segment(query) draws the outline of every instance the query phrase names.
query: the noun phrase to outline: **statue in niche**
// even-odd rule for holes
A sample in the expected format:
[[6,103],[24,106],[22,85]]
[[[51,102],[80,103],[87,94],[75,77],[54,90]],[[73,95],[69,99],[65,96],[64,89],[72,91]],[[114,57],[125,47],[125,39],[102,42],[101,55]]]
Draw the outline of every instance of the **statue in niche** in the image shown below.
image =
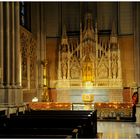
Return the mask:
[[66,46],[63,46],[62,53],[62,65],[61,63],[62,71],[62,78],[65,79],[67,78],[68,64],[68,54],[66,50]]
[[99,73],[98,74],[100,78],[108,78],[108,71],[107,67],[103,64],[99,67]]
[[76,57],[75,55],[73,58],[73,62],[72,60],[71,65],[72,63],[71,68],[71,77],[72,79],[76,79],[80,78],[80,66]]
[[92,81],[93,79],[93,72],[94,64],[92,60],[89,55],[87,55],[84,60],[83,64],[82,75],[84,81]]
[[87,68],[87,79],[88,81],[92,81],[92,69],[90,65],[88,65]]
[[71,72],[71,78],[74,79],[78,79],[80,76],[80,72],[78,68],[79,67],[72,67]]
[[112,76],[113,78],[117,78],[117,77],[118,73],[117,75],[118,69],[117,57],[114,53],[112,56]]
[[67,78],[67,63],[62,63],[62,78],[65,79]]

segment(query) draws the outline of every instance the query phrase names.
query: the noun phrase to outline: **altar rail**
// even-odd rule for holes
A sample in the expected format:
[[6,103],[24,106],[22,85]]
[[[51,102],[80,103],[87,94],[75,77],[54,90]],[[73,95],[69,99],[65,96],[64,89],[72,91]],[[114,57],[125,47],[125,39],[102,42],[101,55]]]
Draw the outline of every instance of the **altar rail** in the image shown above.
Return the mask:
[[128,121],[133,120],[133,116],[134,118],[132,111],[133,111],[133,107],[132,103],[117,103],[113,102],[115,103],[96,103],[94,104],[94,108],[98,110],[97,113],[98,120],[103,120],[114,119],[120,121],[118,120]]
[[72,103],[66,103],[52,102],[32,102],[28,104],[28,109],[37,110],[72,110]]
[[95,110],[96,108],[97,112],[97,119],[100,120],[104,121],[105,120],[129,121],[133,121],[135,116],[133,114],[133,108],[132,103],[85,103],[70,103],[46,102],[32,102],[22,105],[6,105],[4,104],[0,105],[0,115],[1,113],[0,117],[3,114],[7,116],[9,118],[11,114],[16,113],[17,115],[21,112],[25,112],[27,110]]
[[82,103],[70,103],[46,102],[36,102],[34,103],[29,103],[28,105],[28,109],[35,110],[92,110],[96,109],[97,111],[97,116],[98,120],[106,120],[111,119],[120,121],[119,120],[129,121],[133,120],[133,116],[132,114],[133,108],[132,103],[114,103]]

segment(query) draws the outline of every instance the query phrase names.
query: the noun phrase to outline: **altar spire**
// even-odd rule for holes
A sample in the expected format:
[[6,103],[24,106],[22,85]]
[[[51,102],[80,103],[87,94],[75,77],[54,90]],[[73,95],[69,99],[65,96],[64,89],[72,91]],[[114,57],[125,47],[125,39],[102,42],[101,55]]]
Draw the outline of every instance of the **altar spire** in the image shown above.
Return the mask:
[[66,30],[66,26],[64,24],[62,34],[61,45],[68,45],[68,39]]

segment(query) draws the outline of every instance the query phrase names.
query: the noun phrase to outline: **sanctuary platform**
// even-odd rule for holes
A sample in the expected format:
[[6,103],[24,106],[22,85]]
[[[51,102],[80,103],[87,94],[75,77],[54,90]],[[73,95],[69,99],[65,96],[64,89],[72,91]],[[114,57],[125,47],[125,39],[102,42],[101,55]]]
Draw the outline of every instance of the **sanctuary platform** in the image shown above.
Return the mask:
[[56,89],[57,95],[57,102],[67,102],[76,103],[80,103],[84,102],[82,100],[82,94],[93,94],[94,96],[94,101],[92,102],[118,102],[123,103],[123,89],[121,88],[100,88],[95,87],[91,88],[88,88],[90,89],[84,88],[66,88],[60,89],[62,88]]

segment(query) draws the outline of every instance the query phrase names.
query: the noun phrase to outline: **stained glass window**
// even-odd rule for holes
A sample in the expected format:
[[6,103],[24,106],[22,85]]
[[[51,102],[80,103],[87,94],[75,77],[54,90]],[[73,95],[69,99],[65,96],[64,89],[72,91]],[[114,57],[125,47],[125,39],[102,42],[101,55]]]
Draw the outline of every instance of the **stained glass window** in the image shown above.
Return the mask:
[[20,2],[20,25],[24,26],[24,27],[30,31],[31,27],[30,24],[31,22],[30,23],[31,18],[30,14],[31,16],[31,10],[30,6],[31,6],[29,2]]
[[23,26],[25,26],[25,4],[26,3],[22,2],[20,4],[20,24]]

